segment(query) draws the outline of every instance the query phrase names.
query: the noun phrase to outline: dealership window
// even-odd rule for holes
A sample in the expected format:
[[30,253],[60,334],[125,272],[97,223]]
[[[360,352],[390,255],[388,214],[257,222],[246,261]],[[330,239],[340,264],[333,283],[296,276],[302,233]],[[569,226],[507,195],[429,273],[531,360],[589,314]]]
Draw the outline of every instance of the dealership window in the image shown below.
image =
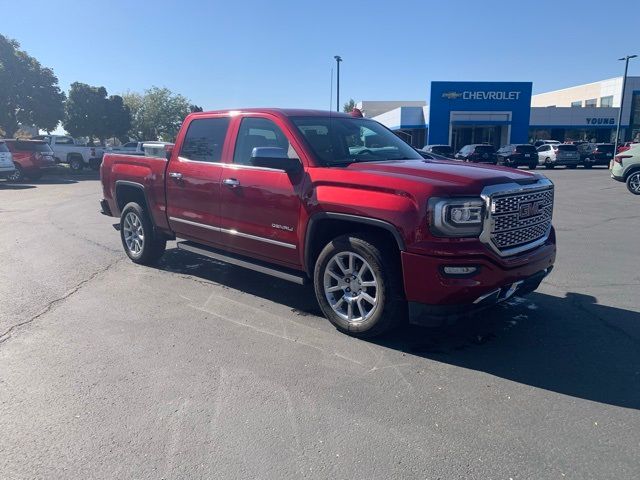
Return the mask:
[[613,105],[613,96],[607,96],[605,97],[601,97],[600,100],[600,107],[612,107]]
[[571,102],[571,107],[582,107],[582,101],[573,101],[575,102]]
[[597,99],[589,99],[585,101],[585,107],[596,107],[597,105]]

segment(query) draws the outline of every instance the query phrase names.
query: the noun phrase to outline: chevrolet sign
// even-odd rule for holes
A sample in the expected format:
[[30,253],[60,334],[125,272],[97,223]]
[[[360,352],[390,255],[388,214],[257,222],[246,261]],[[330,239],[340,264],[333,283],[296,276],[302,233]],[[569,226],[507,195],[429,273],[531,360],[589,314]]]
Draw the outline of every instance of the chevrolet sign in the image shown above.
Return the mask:
[[518,100],[520,96],[521,92],[517,91],[465,91],[463,92],[446,92],[442,94],[442,97],[451,100],[461,98],[464,100]]

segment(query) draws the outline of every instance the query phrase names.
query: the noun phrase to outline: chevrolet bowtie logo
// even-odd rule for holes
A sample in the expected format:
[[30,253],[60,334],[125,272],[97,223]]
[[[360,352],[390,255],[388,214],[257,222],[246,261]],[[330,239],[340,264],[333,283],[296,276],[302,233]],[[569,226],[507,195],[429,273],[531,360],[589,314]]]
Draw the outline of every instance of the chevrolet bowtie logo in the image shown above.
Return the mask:
[[443,99],[444,98],[451,99],[456,99],[462,97],[462,93],[456,92],[446,92],[442,94]]

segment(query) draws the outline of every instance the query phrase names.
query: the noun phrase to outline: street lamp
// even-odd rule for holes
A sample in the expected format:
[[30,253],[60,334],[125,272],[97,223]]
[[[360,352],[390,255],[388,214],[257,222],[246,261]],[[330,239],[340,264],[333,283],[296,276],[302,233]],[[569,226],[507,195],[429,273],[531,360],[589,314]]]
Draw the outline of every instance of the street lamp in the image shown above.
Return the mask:
[[629,60],[637,57],[637,55],[628,55],[617,60],[621,61],[625,61],[625,67],[623,79],[622,84],[622,88],[620,104],[618,115],[614,147],[614,155],[618,154],[617,153],[621,122],[624,98],[626,86],[626,82],[628,69]]
[[337,74],[336,95],[336,109],[339,113],[340,109],[340,62],[342,62],[342,58],[338,55],[334,56],[334,58],[336,60],[337,66]]

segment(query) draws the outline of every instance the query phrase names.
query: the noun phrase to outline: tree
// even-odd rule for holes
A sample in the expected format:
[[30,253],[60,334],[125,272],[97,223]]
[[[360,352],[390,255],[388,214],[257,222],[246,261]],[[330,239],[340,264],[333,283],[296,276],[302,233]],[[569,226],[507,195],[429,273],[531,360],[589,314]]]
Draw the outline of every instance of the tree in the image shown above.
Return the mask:
[[58,86],[58,80],[51,69],[44,67],[34,58],[21,49],[19,43],[0,35],[0,128],[6,136],[13,136],[21,124],[35,126],[46,131],[54,130],[64,115],[64,104],[65,96]]
[[132,125],[129,133],[131,137],[142,141],[153,140],[160,140],[173,142],[184,119],[190,112],[190,103],[186,97],[172,92],[168,89],[153,86],[142,95],[135,93],[128,93],[123,96],[124,104],[128,106],[131,112]]
[[67,132],[74,136],[85,136],[91,138],[97,137],[103,144],[106,138],[114,136],[125,138],[127,133],[131,126],[131,115],[129,109],[124,103],[122,97],[118,96],[107,97],[107,90],[103,87],[96,87],[75,81],[71,86],[66,104],[66,112],[63,124]]
[[354,99],[350,99],[348,102],[344,103],[343,108],[343,110],[345,113],[349,113],[353,111],[356,107],[356,103]]

